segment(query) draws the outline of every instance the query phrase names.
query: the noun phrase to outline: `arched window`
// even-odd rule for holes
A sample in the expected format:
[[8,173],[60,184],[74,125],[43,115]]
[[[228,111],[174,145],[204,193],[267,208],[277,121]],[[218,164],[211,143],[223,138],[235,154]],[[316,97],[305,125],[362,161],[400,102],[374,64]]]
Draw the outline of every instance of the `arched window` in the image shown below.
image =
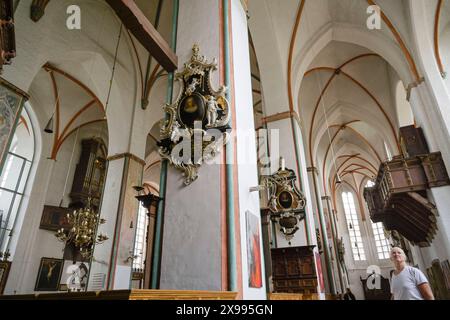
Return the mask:
[[138,269],[143,270],[144,266],[146,251],[146,236],[148,221],[147,210],[141,205],[139,205],[139,209],[137,222],[136,229],[136,234],[134,252],[134,256],[136,257],[133,261],[133,269]]
[[351,192],[343,192],[342,196],[344,207],[345,214],[350,238],[353,257],[355,261],[365,261],[366,259],[365,253],[363,245],[359,223],[355,206],[354,198]]
[[0,251],[5,252],[9,247],[10,239],[15,230],[21,203],[33,160],[35,151],[35,139],[32,124],[25,107],[21,115],[9,149],[0,179]]
[[[389,259],[389,255],[390,251],[389,247],[389,243],[385,236],[382,222],[374,223],[371,221],[372,228],[374,236],[375,244],[376,246],[378,259],[382,260],[385,259]],[[375,185],[374,181],[368,180],[366,186],[367,187],[371,187]]]
[[376,246],[377,250],[378,259],[382,260],[385,259],[389,259],[389,255],[390,251],[389,247],[389,243],[385,236],[383,226],[381,222],[375,223],[372,222],[372,228],[374,236]]

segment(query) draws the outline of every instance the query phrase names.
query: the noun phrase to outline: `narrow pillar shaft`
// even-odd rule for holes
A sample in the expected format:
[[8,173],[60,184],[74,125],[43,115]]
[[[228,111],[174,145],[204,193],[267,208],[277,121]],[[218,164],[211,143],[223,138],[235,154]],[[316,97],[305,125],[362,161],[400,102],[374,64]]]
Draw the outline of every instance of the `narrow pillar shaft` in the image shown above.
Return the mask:
[[311,171],[315,198],[318,214],[320,231],[322,235],[323,253],[324,251],[325,262],[327,273],[327,277],[330,290],[331,294],[336,294],[335,286],[334,285],[332,268],[331,263],[331,259],[329,246],[326,228],[326,224],[320,199],[320,195],[318,191],[316,171],[318,170],[314,167],[309,171]]
[[336,227],[334,219],[334,214],[331,209],[330,201],[330,197],[329,196],[326,196],[322,197],[326,202],[329,219],[331,226],[332,235],[333,239],[333,244],[336,260],[337,267],[338,271],[340,287],[341,293],[344,293],[345,288],[344,288],[341,268],[340,263],[338,248],[337,241],[337,234]]
[[[151,282],[150,289],[156,289],[160,287],[161,263],[162,240],[163,234],[163,225],[165,210],[165,202],[167,183],[168,160],[163,160],[161,164],[160,185],[160,195],[162,199],[159,203],[158,206],[155,224],[155,234],[152,252],[153,254],[152,261]],[[179,8],[179,0],[173,0],[172,27],[171,41],[170,45],[171,49],[175,51],[177,42],[178,18]],[[174,73],[169,73],[168,85],[167,89],[166,102],[170,104],[173,98],[173,91]]]

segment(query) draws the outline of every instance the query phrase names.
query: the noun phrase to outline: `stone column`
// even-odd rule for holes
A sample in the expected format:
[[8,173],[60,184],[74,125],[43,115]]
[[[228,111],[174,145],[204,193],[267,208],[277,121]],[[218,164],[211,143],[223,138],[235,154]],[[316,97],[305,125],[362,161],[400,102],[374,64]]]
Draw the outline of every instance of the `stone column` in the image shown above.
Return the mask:
[[333,270],[332,272],[331,256],[329,244],[328,236],[326,228],[326,220],[323,211],[321,200],[321,196],[318,189],[319,188],[317,179],[318,171],[316,167],[311,167],[307,169],[311,174],[311,179],[313,186],[315,205],[316,203],[316,209],[318,213],[318,222],[320,230],[323,250],[325,261],[326,272],[328,283],[329,289],[332,294],[336,294],[334,283]]
[[[437,108],[433,106],[435,102],[431,97],[429,84],[424,81],[410,90],[409,99],[417,124],[422,128],[430,150],[430,152],[440,151],[448,172],[450,173],[450,147],[448,141],[448,130],[442,118],[443,115],[437,112]],[[430,201],[436,205],[439,215],[437,218],[437,223],[438,231],[430,248],[421,248],[422,253],[425,265],[430,268],[432,259],[440,258],[444,260],[450,256],[450,245],[448,241],[450,238],[450,213],[448,209],[450,205],[450,186],[441,186],[443,187],[431,188],[428,193]]]
[[323,196],[322,197],[322,201],[323,199],[326,203],[327,211],[328,215],[328,219],[330,223],[330,225],[332,236],[333,245],[335,256],[336,265],[338,272],[340,288],[340,292],[343,294],[345,290],[344,285],[340,263],[339,256],[337,241],[337,233],[334,215],[335,215],[331,208],[331,197],[327,195]]
[[272,234],[270,216],[270,210],[266,208],[261,210],[262,230],[263,241],[264,255],[265,259],[264,263],[266,272],[265,272],[267,287],[267,292],[270,292],[269,288],[271,279],[269,278],[272,274],[271,248],[273,247],[272,244],[273,239],[272,238]]
[[[307,166],[301,127],[299,117],[295,112],[283,111],[282,107],[280,112],[266,116],[265,120],[268,132],[270,136],[269,140],[271,159],[271,166],[273,173],[277,171],[279,167],[278,163],[280,155],[285,159],[286,167],[293,170],[296,174],[297,178],[297,185],[304,194],[307,200],[305,211],[305,218],[300,222],[299,229],[291,240],[287,240],[277,227],[275,233],[277,248],[301,246],[315,245],[314,251],[315,255],[319,255],[315,233],[316,223],[314,215],[314,200],[307,173]],[[317,264],[319,260],[315,260],[316,270],[322,270],[322,274],[317,274],[319,287],[321,282],[320,279],[326,279],[326,268],[318,268]],[[267,112],[276,112],[273,107]],[[270,139],[275,135],[278,139]],[[321,293],[321,288],[317,291]]]
[[148,223],[146,239],[146,246],[147,244],[146,251],[145,259],[144,278],[144,289],[150,289],[151,273],[152,268],[153,250],[155,231],[156,217],[156,213],[148,211],[148,215],[149,219]]
[[[240,132],[230,140],[231,147],[227,147],[227,156],[224,148],[212,164],[203,163],[199,170],[197,180],[185,187],[183,177],[180,171],[169,165],[166,173],[167,177],[163,212],[158,212],[157,220],[163,222],[160,260],[156,259],[157,286],[161,289],[194,290],[237,291],[240,298],[251,299],[264,299],[266,296],[259,199],[258,193],[250,193],[250,188],[258,185],[252,101],[251,81],[247,22],[246,13],[239,0],[222,0],[218,1],[202,0],[184,0],[179,3],[177,46],[176,51],[181,71],[183,64],[191,58],[193,45],[198,44],[201,54],[210,61],[214,58],[218,58],[218,70],[212,73],[212,85],[215,90],[228,82],[228,97],[232,115],[231,128]],[[258,231],[260,260],[256,261],[261,271],[262,282],[260,287],[250,287],[249,283],[247,225],[246,216],[252,216],[256,221],[255,227]],[[227,169],[224,163],[225,156],[234,160]],[[234,237],[230,237],[230,226],[234,231]],[[230,281],[230,277],[235,277],[236,281]]]
[[[263,120],[268,131],[272,170],[271,174],[278,170],[279,156],[283,157],[287,168],[294,170],[297,176],[297,185],[303,192],[307,200],[306,207],[306,216],[299,225],[299,229],[291,240],[287,241],[280,231],[276,230],[276,241],[278,249],[293,246],[300,246],[315,245],[314,254],[318,255],[317,242],[315,235],[315,223],[311,191],[306,170],[306,157],[304,148],[306,144],[303,140],[303,130],[301,121],[293,103],[291,104],[287,89],[289,80],[285,72],[287,67],[284,55],[275,53],[273,49],[277,41],[277,36],[271,28],[267,28],[267,23],[270,19],[266,6],[260,5],[257,1],[249,2],[251,16],[250,20],[253,42],[257,56],[260,69],[261,86],[264,90],[264,116]],[[318,275],[318,281],[323,276]]]
[[109,239],[103,243],[95,246],[89,277],[88,291],[107,290],[130,289],[131,285],[132,264],[134,251],[135,233],[138,213],[140,204],[136,198],[136,192],[132,186],[140,186],[142,182],[142,175],[145,161],[130,153],[123,153],[108,157],[108,167],[101,209],[101,217],[105,219],[106,223],[99,226],[98,233],[102,233],[107,235]]
[[299,229],[291,240],[286,240],[283,234],[277,230],[276,235],[277,244],[279,248],[293,246],[304,246],[316,244],[315,237],[313,212],[306,172],[306,165],[304,162],[305,157],[300,156],[303,152],[301,140],[300,128],[296,117],[288,111],[265,117],[264,121],[266,122],[267,129],[270,136],[269,140],[272,174],[279,170],[279,156],[285,160],[286,168],[294,170],[297,178],[296,185],[304,193],[307,200],[305,211],[307,216],[300,222]]

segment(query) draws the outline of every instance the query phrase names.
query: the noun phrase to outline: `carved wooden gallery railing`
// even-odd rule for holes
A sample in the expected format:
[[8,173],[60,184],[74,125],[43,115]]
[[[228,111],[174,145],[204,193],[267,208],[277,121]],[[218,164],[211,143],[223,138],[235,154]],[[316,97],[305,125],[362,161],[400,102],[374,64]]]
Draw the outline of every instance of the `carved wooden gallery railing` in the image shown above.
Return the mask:
[[374,187],[364,189],[364,196],[367,202],[372,222],[383,222],[386,230],[396,230],[414,244],[427,247],[432,241],[437,229],[435,216],[437,212],[436,208],[427,198],[427,189],[450,184],[449,178],[440,152],[417,155],[406,158],[400,156],[393,160],[381,164]]

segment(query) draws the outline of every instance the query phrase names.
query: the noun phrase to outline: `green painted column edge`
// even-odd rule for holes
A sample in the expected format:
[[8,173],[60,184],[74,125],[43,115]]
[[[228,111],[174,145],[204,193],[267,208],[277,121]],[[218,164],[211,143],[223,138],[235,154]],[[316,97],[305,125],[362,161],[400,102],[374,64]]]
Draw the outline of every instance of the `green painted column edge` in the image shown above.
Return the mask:
[[[231,138],[226,145],[226,185],[227,195],[226,199],[227,207],[226,215],[227,227],[227,237],[228,259],[227,263],[228,271],[228,291],[238,291],[237,276],[236,243],[235,228],[235,222],[234,189],[233,172],[234,142]],[[230,97],[231,95],[230,90],[231,86],[230,66],[231,62],[230,51],[229,17],[230,11],[229,0],[222,0],[223,12],[223,33],[225,80],[224,84],[228,89],[226,95],[227,100],[231,101]]]
[[[158,205],[155,224],[155,236],[153,246],[153,251],[152,268],[150,285],[151,289],[159,289],[160,284],[161,264],[162,244],[164,217],[166,194],[166,188],[168,164],[168,160],[163,160],[161,164],[160,185],[160,195],[161,200]],[[179,0],[174,0],[173,3],[172,23],[171,48],[176,52],[178,22]],[[166,101],[168,103],[172,103],[173,94],[173,90],[174,72],[169,73]]]
[[319,218],[320,229],[322,234],[322,240],[324,253],[325,257],[325,261],[327,272],[328,277],[327,277],[331,293],[334,294],[336,293],[334,283],[333,277],[333,273],[331,267],[331,258],[326,227],[320,196],[318,190],[316,177],[316,173],[313,169],[311,172],[313,180],[314,190]]
[[[299,153],[299,145],[297,137],[297,132],[294,119],[293,117],[290,117],[291,123],[291,125],[293,129],[294,145],[296,155],[296,159],[297,163],[301,159]],[[310,228],[308,219],[308,215],[306,211],[307,210],[305,207],[305,216],[304,220],[306,232],[307,244],[308,246],[312,245],[310,230]],[[300,187],[303,192],[304,188],[302,180],[301,172],[299,171],[298,173],[299,176],[297,177],[299,182]],[[300,163],[298,163],[298,166],[299,170],[300,170]]]

